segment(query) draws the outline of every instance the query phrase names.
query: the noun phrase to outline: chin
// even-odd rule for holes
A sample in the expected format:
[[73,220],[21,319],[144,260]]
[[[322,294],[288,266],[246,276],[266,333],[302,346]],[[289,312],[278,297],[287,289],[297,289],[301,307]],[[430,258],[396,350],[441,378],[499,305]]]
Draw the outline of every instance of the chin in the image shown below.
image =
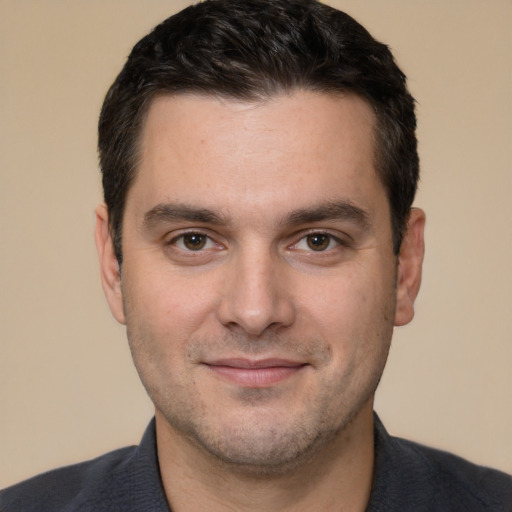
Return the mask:
[[313,436],[305,430],[287,429],[280,425],[274,425],[268,428],[253,425],[252,427],[232,428],[225,429],[223,437],[198,436],[194,436],[194,442],[225,467],[233,469],[236,473],[257,476],[274,476],[291,472],[308,460],[316,453],[321,445],[325,444],[336,435],[336,431],[317,433]]
[[362,407],[358,407],[351,413],[334,415],[317,415],[312,418],[309,408],[305,413],[287,421],[283,413],[279,419],[279,413],[272,409],[265,411],[259,409],[250,415],[244,414],[229,418],[224,417],[220,423],[213,424],[190,422],[176,422],[174,418],[166,416],[166,421],[180,437],[184,437],[203,454],[207,455],[214,465],[219,464],[237,474],[262,477],[290,474],[317,456],[322,457],[331,450],[337,438],[342,438],[345,431]]

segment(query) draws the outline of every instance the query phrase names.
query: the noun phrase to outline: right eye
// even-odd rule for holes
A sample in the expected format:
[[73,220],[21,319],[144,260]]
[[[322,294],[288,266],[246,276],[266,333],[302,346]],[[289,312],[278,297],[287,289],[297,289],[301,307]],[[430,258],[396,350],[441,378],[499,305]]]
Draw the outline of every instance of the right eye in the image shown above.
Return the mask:
[[174,238],[170,241],[170,245],[173,245],[179,249],[186,251],[199,251],[207,249],[211,249],[216,246],[215,242],[209,237],[203,233],[197,232],[187,232],[189,233],[184,233]]

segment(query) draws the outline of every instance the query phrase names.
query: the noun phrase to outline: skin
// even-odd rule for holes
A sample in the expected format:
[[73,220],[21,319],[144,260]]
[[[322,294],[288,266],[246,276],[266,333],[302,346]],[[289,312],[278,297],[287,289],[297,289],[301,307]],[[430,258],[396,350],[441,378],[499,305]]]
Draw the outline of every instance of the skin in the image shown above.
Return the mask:
[[373,465],[373,397],[387,358],[394,325],[402,325],[412,320],[414,300],[420,285],[423,250],[424,213],[413,209],[399,257],[393,254],[389,206],[386,193],[375,172],[373,140],[374,116],[369,106],[357,96],[298,91],[253,104],[197,95],[158,98],[152,103],[142,135],[140,169],[128,194],[124,219],[122,273],[115,261],[105,205],[98,208],[96,235],[105,292],[115,319],[126,325],[134,363],[156,409],[158,453],[164,487],[173,510],[359,510],[364,510],[370,494]]

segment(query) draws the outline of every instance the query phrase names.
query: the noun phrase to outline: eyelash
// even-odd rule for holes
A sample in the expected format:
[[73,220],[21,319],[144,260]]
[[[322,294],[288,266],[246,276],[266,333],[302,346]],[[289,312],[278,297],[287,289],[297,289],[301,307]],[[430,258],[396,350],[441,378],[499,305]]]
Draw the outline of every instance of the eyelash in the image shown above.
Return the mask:
[[[338,247],[348,247],[349,244],[344,240],[326,231],[313,231],[303,234],[298,241],[287,247],[289,248],[318,254],[331,252]],[[166,245],[174,247],[181,251],[192,254],[195,253],[199,254],[209,249],[213,249],[214,247],[223,248],[222,244],[217,243],[213,238],[206,233],[198,230],[194,230],[181,233],[170,240]],[[178,245],[181,240],[181,245],[185,245],[185,237],[191,237],[195,236],[204,238],[204,244],[195,250],[187,247],[179,247]],[[309,237],[327,237],[327,246],[323,249],[316,251],[308,242]],[[299,244],[304,243],[308,244],[309,248],[299,248]],[[209,247],[205,247],[204,245],[211,245]],[[335,246],[333,248],[332,246],[334,242]]]
[[[338,237],[329,232],[325,231],[312,231],[305,234],[294,244],[290,247],[296,249],[318,254],[323,253],[327,253],[341,246],[342,247],[349,245]],[[327,245],[324,249],[316,250],[309,244],[309,237],[327,238]],[[306,248],[302,249],[298,247],[302,243],[306,243],[310,249]],[[333,243],[336,244],[332,247]]]
[[[179,250],[190,253],[201,253],[205,248],[202,246],[197,249],[196,250],[184,247],[178,247],[179,240],[183,244],[185,244],[185,239],[187,236],[190,237],[196,236],[197,237],[201,237],[205,240],[205,244],[215,245],[217,247],[221,245],[214,241],[212,237],[205,233],[197,230],[184,232],[172,238],[166,245],[171,246],[177,247]],[[212,248],[211,246],[207,248]]]

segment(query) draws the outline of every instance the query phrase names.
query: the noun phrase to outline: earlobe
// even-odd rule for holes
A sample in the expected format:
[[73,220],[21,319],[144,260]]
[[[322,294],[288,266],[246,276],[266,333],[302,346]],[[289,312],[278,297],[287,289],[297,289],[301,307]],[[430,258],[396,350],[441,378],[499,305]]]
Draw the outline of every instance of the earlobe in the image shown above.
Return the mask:
[[410,322],[414,315],[414,302],[419,291],[421,281],[424,252],[424,237],[425,213],[420,209],[414,207],[411,211],[407,226],[407,230],[405,234],[401,245],[398,264],[397,281],[397,298],[394,325],[399,326],[404,325]]
[[102,204],[97,207],[96,212],[95,239],[99,259],[102,284],[104,292],[112,313],[118,322],[125,325],[125,319],[122,296],[121,281],[119,265],[114,250],[113,242],[109,227],[109,221],[107,208],[105,204]]

